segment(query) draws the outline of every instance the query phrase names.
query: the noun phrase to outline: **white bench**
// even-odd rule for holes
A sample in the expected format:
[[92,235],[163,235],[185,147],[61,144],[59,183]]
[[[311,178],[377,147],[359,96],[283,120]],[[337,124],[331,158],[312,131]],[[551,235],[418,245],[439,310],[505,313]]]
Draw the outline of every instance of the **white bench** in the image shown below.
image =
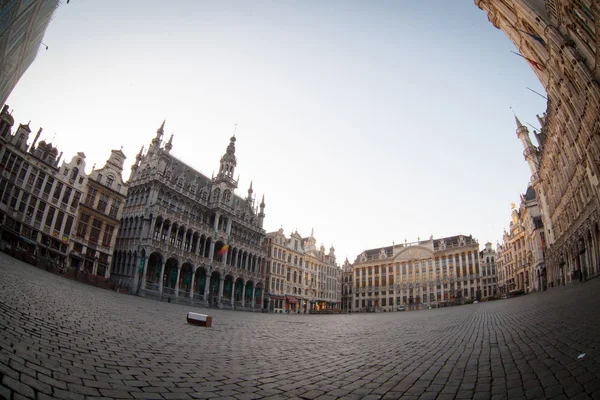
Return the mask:
[[212,317],[204,314],[195,313],[191,312],[188,312],[187,317],[187,322],[191,324],[197,325],[205,327],[211,327],[212,325]]

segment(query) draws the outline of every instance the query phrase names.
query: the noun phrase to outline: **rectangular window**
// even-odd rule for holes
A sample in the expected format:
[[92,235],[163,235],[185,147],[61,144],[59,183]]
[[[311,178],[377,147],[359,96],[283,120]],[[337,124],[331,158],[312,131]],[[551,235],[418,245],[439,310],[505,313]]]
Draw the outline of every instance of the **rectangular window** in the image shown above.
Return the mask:
[[45,188],[44,189],[44,194],[49,195],[50,195],[52,187],[54,183],[54,178],[52,177],[48,177]]
[[33,196],[32,199],[30,202],[27,212],[27,217],[32,218],[34,215],[35,210],[35,206],[37,201]]
[[83,213],[82,213],[80,217],[79,222],[77,229],[77,235],[83,237],[86,235],[89,221],[90,217],[90,215]]
[[29,194],[25,192],[24,192],[22,196],[21,197],[21,201],[19,205],[18,211],[22,213],[24,213],[27,206],[27,202],[29,199]]
[[37,171],[34,167],[28,177],[27,181],[27,185],[33,186],[35,182],[36,175],[38,171]]
[[62,203],[66,205],[68,204],[72,192],[72,188],[68,186],[65,189],[62,200]]
[[12,154],[10,151],[5,151],[2,158],[0,162],[0,167],[4,167],[4,169],[7,165],[9,158]]
[[16,185],[13,191],[13,195],[10,202],[10,207],[14,209],[16,208],[19,195],[21,191]]
[[64,217],[64,212],[60,211],[59,210],[54,226],[54,230],[56,231],[60,231],[62,226],[62,224]]
[[101,193],[97,208],[98,211],[102,213],[103,213],[107,210],[106,209],[108,202],[109,199],[107,195],[103,193]]
[[111,176],[107,176],[106,182],[106,186],[109,188],[112,188],[112,183],[113,185],[114,180]]
[[11,170],[11,174],[14,175],[16,175],[19,171],[21,167],[23,161],[24,160],[19,157],[17,157]]
[[40,171],[38,175],[37,180],[35,184],[35,188],[39,190],[42,188],[44,179],[45,179],[46,175],[45,173]]
[[109,247],[110,246],[113,233],[114,229],[114,226],[108,225],[106,225],[103,238],[102,244],[107,247]]
[[92,226],[89,239],[90,241],[97,242],[99,238],[102,224],[102,221],[97,219],[93,219]]
[[47,214],[45,222],[45,224],[47,227],[51,227],[52,226],[52,222],[55,212],[55,208],[51,207],[50,207]]
[[115,199],[113,199],[110,210],[109,216],[113,218],[117,218],[118,213],[121,203],[119,200]]
[[46,207],[46,203],[42,202],[40,202],[37,213],[36,214],[35,220],[37,223],[41,223],[44,213]]
[[53,198],[58,201],[60,197],[63,187],[64,186],[62,182],[57,182],[56,186],[54,191]]
[[94,207],[92,206],[94,205],[97,192],[97,189],[95,188],[90,187],[88,190],[88,192],[84,203],[90,207]]
[[74,195],[73,194],[73,199],[71,205],[72,208],[77,208],[81,197],[81,192],[76,191]]
[[69,236],[71,231],[74,219],[74,217],[69,215],[67,218],[64,230],[64,235]]

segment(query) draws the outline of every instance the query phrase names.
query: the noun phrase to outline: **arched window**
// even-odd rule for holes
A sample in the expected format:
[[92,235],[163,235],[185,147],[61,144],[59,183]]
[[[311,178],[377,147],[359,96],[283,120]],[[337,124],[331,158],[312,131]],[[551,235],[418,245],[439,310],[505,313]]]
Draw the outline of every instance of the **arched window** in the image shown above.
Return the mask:
[[74,181],[74,179],[75,181],[78,175],[79,171],[79,169],[77,167],[74,167],[71,173],[71,175],[70,179]]

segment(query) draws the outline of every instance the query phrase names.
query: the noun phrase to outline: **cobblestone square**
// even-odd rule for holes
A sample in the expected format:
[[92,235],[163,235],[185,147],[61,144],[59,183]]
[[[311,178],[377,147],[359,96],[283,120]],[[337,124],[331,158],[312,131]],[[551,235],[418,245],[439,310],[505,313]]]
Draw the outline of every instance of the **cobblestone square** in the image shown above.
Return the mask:
[[[84,285],[46,272],[0,253],[0,398],[13,399],[91,399],[100,398],[153,399],[230,398],[234,399],[291,398],[316,399],[481,399],[600,398],[600,311],[599,307],[600,279],[511,299],[463,306],[414,312],[338,315],[302,315],[268,314],[210,310],[149,300]],[[188,311],[205,312],[213,316],[213,328],[188,325],[185,318]]]

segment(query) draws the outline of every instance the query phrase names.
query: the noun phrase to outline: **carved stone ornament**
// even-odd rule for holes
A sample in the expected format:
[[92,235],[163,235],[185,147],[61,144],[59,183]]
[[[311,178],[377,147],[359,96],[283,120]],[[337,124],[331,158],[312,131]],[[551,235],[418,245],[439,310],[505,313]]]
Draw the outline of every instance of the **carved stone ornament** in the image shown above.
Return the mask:
[[379,259],[386,259],[387,257],[385,250],[383,249],[384,248],[380,249]]

